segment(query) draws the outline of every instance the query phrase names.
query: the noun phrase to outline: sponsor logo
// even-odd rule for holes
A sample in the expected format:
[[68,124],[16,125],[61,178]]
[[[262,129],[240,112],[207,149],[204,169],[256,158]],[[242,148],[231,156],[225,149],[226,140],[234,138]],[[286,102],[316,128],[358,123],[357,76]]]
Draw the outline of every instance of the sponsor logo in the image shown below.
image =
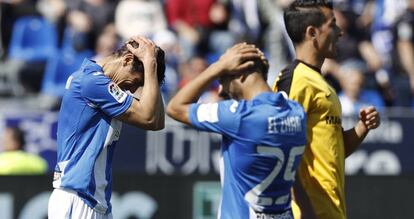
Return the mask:
[[326,124],[331,125],[341,125],[342,123],[341,117],[339,116],[328,116],[325,118]]
[[116,102],[123,103],[127,96],[127,94],[123,91],[113,82],[111,82],[108,86],[108,90],[111,95],[118,101]]
[[290,211],[290,210],[287,211],[281,214],[270,214],[266,213],[256,212],[256,219],[293,219],[293,217]]

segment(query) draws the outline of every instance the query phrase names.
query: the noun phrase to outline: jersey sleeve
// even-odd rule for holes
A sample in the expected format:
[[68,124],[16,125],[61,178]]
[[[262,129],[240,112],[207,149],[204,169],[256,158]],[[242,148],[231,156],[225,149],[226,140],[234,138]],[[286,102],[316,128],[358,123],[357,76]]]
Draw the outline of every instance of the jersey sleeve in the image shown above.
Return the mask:
[[94,73],[86,76],[82,82],[81,87],[81,94],[84,99],[88,102],[88,105],[101,109],[104,113],[111,117],[115,117],[120,115],[124,113],[130,106],[134,98],[129,95],[123,91],[111,80],[107,77],[101,73]]
[[232,100],[222,101],[217,103],[197,104],[192,104],[189,109],[189,115],[191,123],[194,127],[200,130],[213,132],[222,134],[228,136],[233,136],[237,135],[239,129],[241,117],[240,112],[241,107],[239,102]]

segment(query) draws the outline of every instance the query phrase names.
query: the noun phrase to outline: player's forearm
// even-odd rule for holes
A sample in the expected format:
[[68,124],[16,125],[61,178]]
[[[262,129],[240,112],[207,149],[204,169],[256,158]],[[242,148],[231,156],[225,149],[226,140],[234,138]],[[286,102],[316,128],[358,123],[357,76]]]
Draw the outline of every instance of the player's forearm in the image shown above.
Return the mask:
[[399,57],[401,58],[401,62],[404,69],[404,71],[406,71],[409,76],[411,81],[414,81],[414,61],[413,63],[414,57],[414,46],[411,42],[403,41],[398,43],[398,47]]
[[219,75],[221,70],[217,64],[213,64],[210,66],[198,76],[194,79],[189,82],[181,89],[178,92],[174,99],[179,103],[177,104],[189,104],[197,102],[199,98],[202,94],[207,88]]
[[343,135],[344,137],[345,155],[346,157],[352,154],[358,147],[362,142],[368,133],[369,131],[363,123],[362,121],[359,121],[355,127],[349,130],[345,131],[344,131]]
[[155,123],[157,131],[158,130],[163,129],[165,126],[165,117],[164,104],[163,102],[161,93],[159,93],[159,97],[158,95],[155,111],[156,109],[156,114],[155,119],[156,119]]
[[145,76],[145,80],[140,99],[141,106],[140,113],[141,118],[145,121],[155,129],[162,129],[164,126],[164,108],[159,85],[157,77],[156,68],[157,68],[155,60],[151,60],[146,63],[144,61]]
[[380,57],[377,53],[374,47],[371,42],[365,41],[363,42],[361,42],[359,46],[359,50],[363,58],[367,63],[370,69],[371,70],[375,71],[379,70],[382,66],[383,64]]
[[167,114],[174,119],[178,121],[182,122],[186,124],[190,124],[188,113],[188,109],[192,103],[196,103],[203,92],[210,84],[213,80],[217,78],[221,70],[217,64],[213,64],[207,69],[181,89],[176,94],[169,102],[167,109]]

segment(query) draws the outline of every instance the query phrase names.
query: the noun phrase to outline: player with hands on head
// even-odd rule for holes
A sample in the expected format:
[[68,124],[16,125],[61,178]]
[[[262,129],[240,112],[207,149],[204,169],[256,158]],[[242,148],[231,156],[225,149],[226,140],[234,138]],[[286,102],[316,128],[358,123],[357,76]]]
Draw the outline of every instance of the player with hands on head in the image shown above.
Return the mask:
[[[138,74],[138,78],[135,74],[135,83],[129,79],[124,80],[128,83],[124,84],[120,83],[120,88],[124,90],[128,90],[138,97],[134,107],[127,110],[125,114],[120,115],[119,119],[124,122],[149,130],[159,130],[164,128],[164,107],[160,90],[160,84],[164,82],[165,72],[165,67],[164,52],[160,47],[156,46],[154,42],[144,37],[136,36],[126,43],[127,50],[134,55],[134,64],[137,72],[143,71],[144,73]],[[131,56],[128,52],[126,56]]]
[[[273,93],[266,82],[268,67],[268,62],[263,53],[253,45],[243,43],[236,45],[229,49],[214,63],[198,76],[183,87],[170,101],[167,107],[167,114],[174,119],[204,131],[219,133],[223,136],[221,150],[220,174],[222,183],[222,198],[218,218],[222,219],[275,218],[293,219],[290,202],[291,198],[290,190],[294,180],[295,172],[306,144],[306,116],[301,106],[297,103],[288,99],[281,93]],[[232,99],[212,103],[198,104],[198,98],[216,78],[221,84],[221,95]]]
[[74,218],[79,219],[107,219],[112,218],[110,199],[112,191],[112,159],[115,146],[120,136],[122,122],[147,130],[159,130],[164,128],[164,107],[160,92],[160,85],[164,79],[165,65],[164,52],[151,41],[143,37],[136,36],[132,38],[119,49],[112,54],[97,62],[85,59],[81,67],[68,78],[62,102],[58,120],[57,145],[57,164],[55,168],[53,183],[54,190],[49,200],[48,213],[48,219]]

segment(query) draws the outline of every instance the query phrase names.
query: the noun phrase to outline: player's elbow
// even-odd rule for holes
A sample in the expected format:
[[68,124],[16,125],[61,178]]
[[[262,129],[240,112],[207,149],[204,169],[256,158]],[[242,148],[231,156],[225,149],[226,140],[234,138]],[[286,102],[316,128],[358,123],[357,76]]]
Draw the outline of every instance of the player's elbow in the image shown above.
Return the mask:
[[165,125],[165,123],[164,114],[159,116],[154,116],[143,121],[144,125],[145,126],[147,130],[156,131],[164,129]]
[[159,118],[154,122],[151,130],[154,131],[156,131],[164,129],[165,125],[165,121],[164,114],[163,116]]
[[168,104],[166,111],[168,116],[178,121],[183,122],[183,117],[185,117],[185,107],[179,106],[181,105],[172,104]]
[[176,119],[177,115],[178,115],[178,111],[177,107],[174,106],[174,103],[173,105],[171,101],[167,106],[166,111],[167,115],[174,119]]
[[163,129],[165,127],[163,126],[147,126],[146,130],[153,131],[158,131]]
[[165,118],[164,112],[162,112],[155,114],[143,114],[127,112],[128,113],[126,113],[119,117],[120,120],[136,127],[141,128],[145,130],[152,130],[154,131],[163,129],[165,125]]
[[170,105],[170,103],[167,107],[166,111],[168,116],[169,116],[175,120],[186,124],[189,125],[191,125],[189,117],[187,112],[189,106],[185,105]]

